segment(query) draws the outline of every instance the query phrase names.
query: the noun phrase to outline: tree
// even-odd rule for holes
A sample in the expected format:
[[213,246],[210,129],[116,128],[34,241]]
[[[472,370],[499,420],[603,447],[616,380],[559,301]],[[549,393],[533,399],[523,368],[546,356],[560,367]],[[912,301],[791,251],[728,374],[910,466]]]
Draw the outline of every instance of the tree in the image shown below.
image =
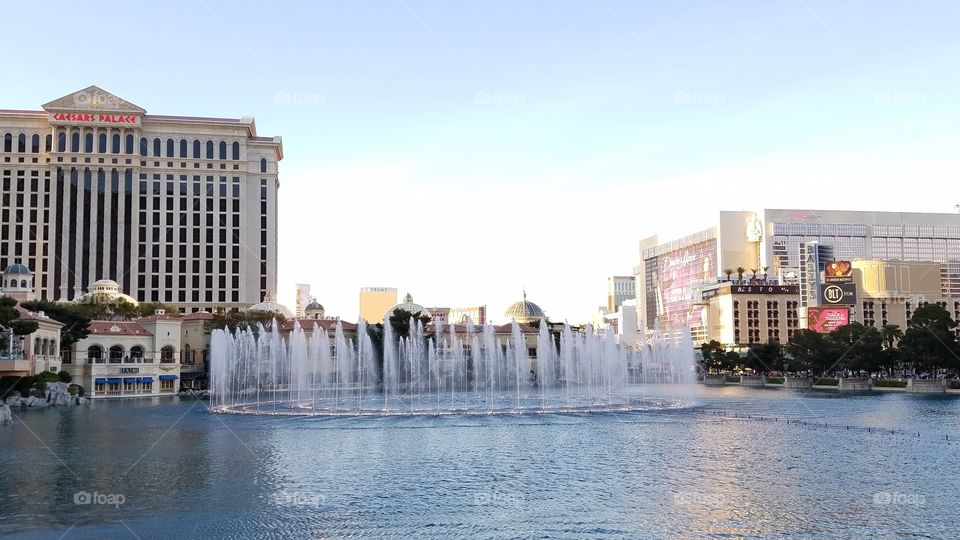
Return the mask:
[[954,331],[957,325],[945,308],[938,304],[928,303],[920,306],[915,310],[908,328],[899,343],[899,347],[903,360],[911,364],[917,374],[926,372],[934,377],[940,368],[951,369],[958,366],[958,356],[960,352]]
[[45,300],[37,300],[20,303],[23,308],[36,312],[42,311],[49,317],[63,324],[61,331],[61,348],[70,348],[74,343],[87,337],[88,329],[91,319],[82,305],[57,303]]
[[864,372],[871,373],[879,370],[882,361],[881,356],[883,340],[880,331],[873,327],[867,327],[857,321],[838,328],[829,334],[829,339],[833,342],[840,354],[838,360],[838,368],[856,372]]
[[38,324],[34,321],[20,320],[20,312],[16,309],[17,301],[11,297],[5,296],[0,296],[0,326],[12,330],[13,335],[22,336],[31,334],[38,329]]
[[740,354],[735,351],[727,351],[723,356],[723,360],[721,365],[721,369],[727,371],[733,371],[740,368],[743,360]]
[[885,344],[887,349],[893,349],[898,341],[903,338],[904,334],[899,325],[893,324],[884,324],[880,329],[881,336]]
[[722,271],[726,276],[727,281],[730,281],[731,277],[731,276],[734,272],[735,271],[731,268],[726,268]]
[[700,348],[701,355],[701,359],[700,363],[703,371],[706,373],[713,371],[719,372],[722,368],[725,354],[725,349],[719,341],[715,340],[711,340],[702,344]]
[[808,329],[801,329],[796,332],[785,347],[787,355],[787,370],[793,372],[804,372],[816,370],[824,363],[828,361],[832,364],[830,345],[826,340],[824,334]]
[[168,315],[176,315],[179,313],[179,309],[175,306],[169,304],[165,304],[161,302],[147,302],[145,303],[141,303],[136,306],[136,314],[140,317],[147,317],[155,314],[157,310],[163,310]]
[[430,317],[425,314],[415,314],[403,309],[395,309],[390,315],[389,319],[395,339],[399,340],[401,337],[405,338],[409,337],[411,328],[411,320],[416,320],[421,322],[424,327],[431,321]]
[[746,367],[757,373],[765,374],[772,370],[779,369],[783,364],[783,349],[780,343],[771,338],[767,343],[755,344],[748,351],[746,359]]
[[768,277],[769,266],[763,266],[762,269],[764,281],[766,281]]
[[745,267],[739,266],[736,268],[736,272],[738,276],[738,280],[741,281],[743,280],[743,276],[746,271]]
[[278,325],[282,325],[286,320],[284,314],[267,311],[227,311],[219,309],[214,311],[211,318],[204,323],[204,328],[207,333],[215,329],[222,329],[227,328],[229,332],[233,332],[240,328],[248,328],[255,329],[260,325],[267,327],[271,326],[275,319]]
[[754,268],[751,268],[752,278],[754,280],[756,280],[758,272],[758,269]]

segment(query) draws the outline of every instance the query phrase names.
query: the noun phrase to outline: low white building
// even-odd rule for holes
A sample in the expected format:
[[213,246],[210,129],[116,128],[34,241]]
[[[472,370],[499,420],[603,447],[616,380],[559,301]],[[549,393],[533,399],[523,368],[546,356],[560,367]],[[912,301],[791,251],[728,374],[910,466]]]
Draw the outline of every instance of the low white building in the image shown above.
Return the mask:
[[166,395],[174,395],[179,391],[181,350],[181,318],[165,314],[161,309],[156,314],[133,321],[93,321],[88,328],[89,336],[75,343],[63,360],[63,368],[72,374],[75,383],[82,385],[86,390],[86,395],[91,398],[117,397],[121,398]]

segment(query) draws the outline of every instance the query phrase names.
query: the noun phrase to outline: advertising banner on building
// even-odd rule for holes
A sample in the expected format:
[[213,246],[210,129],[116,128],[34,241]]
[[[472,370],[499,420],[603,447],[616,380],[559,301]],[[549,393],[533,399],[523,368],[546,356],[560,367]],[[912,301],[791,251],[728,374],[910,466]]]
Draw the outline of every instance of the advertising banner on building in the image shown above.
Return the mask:
[[825,283],[822,288],[821,299],[824,306],[852,306],[856,304],[856,287],[854,283],[847,283],[841,282],[839,283]]
[[844,307],[843,308],[827,307],[807,307],[807,325],[808,329],[821,333],[828,333],[833,331],[842,326],[849,324],[849,309]]
[[834,261],[825,265],[824,270],[824,281],[827,283],[853,283],[852,268],[852,263],[849,261]]

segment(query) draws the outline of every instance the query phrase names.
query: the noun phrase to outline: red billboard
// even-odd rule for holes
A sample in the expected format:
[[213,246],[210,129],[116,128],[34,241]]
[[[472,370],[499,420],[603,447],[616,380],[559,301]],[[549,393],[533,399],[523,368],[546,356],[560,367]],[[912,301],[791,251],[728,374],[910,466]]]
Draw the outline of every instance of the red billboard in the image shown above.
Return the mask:
[[849,324],[849,308],[825,307],[807,307],[807,325],[808,329],[821,333],[828,333],[833,331],[842,326]]

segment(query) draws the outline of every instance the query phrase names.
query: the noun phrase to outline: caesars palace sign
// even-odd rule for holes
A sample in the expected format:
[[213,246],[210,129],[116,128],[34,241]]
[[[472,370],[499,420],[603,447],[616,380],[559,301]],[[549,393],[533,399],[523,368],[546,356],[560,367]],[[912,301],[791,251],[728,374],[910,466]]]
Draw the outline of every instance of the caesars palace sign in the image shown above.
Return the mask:
[[109,125],[132,126],[140,126],[141,122],[141,116],[134,114],[89,113],[67,113],[55,112],[50,114],[50,122],[60,124],[87,126],[85,125]]

